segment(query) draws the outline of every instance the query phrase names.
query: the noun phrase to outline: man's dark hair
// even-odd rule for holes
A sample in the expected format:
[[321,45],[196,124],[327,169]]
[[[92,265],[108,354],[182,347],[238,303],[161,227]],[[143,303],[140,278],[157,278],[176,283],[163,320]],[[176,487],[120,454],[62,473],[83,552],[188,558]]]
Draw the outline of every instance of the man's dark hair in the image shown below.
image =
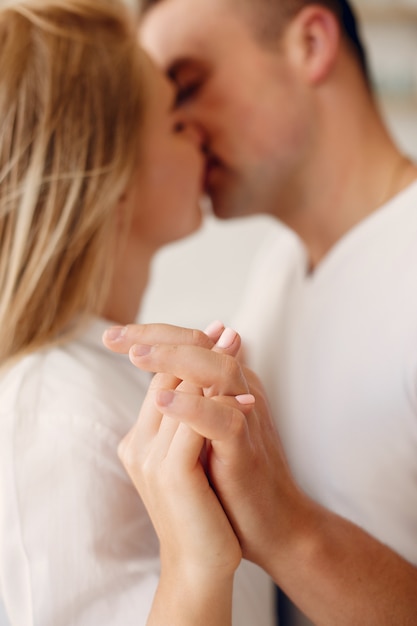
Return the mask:
[[313,4],[324,6],[335,15],[340,25],[342,35],[356,57],[363,74],[368,84],[370,84],[370,77],[365,49],[361,39],[358,21],[354,10],[348,0],[229,0],[233,2],[240,2],[249,12],[257,27],[260,39],[272,43],[279,39],[289,21],[304,8]]
[[[366,53],[360,36],[358,23],[355,13],[348,0],[224,0],[230,2],[240,3],[251,10],[251,15],[260,14],[259,29],[262,39],[273,39],[280,35],[284,29],[287,22],[306,6],[316,4],[324,6],[334,13],[340,24],[342,33],[358,60],[366,81],[370,84],[370,78]],[[165,0],[139,0],[141,14],[145,12],[153,6]]]

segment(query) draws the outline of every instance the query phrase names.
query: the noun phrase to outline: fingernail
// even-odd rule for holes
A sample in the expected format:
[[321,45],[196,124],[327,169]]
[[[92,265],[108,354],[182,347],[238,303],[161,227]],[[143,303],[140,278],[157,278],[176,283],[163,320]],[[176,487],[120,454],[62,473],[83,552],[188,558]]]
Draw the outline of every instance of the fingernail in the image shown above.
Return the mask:
[[127,327],[125,326],[114,326],[116,327],[112,327],[105,331],[105,338],[110,341],[117,341],[123,339],[127,332]]
[[212,338],[216,338],[219,334],[224,328],[224,324],[220,321],[217,320],[212,322],[205,328],[204,332],[207,336]]
[[175,396],[175,393],[171,390],[160,390],[157,394],[157,401],[160,406],[164,406],[166,407],[170,405],[173,401]]
[[255,397],[251,394],[243,394],[235,396],[235,398],[239,403],[243,405],[247,405],[254,404],[255,402]]
[[140,344],[135,344],[130,350],[130,352],[133,357],[142,357],[147,355],[151,352],[152,346],[148,345]]
[[227,327],[228,328],[225,328],[222,334],[217,342],[216,346],[222,349],[226,349],[230,347],[233,343],[238,333],[231,328]]

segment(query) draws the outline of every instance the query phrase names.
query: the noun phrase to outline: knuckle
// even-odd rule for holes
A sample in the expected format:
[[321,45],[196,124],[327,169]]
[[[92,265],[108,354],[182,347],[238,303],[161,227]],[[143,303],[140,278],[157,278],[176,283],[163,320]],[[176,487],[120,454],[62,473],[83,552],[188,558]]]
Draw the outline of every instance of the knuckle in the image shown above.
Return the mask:
[[160,346],[156,344],[155,348],[159,348],[162,356],[169,355],[167,356],[172,357],[175,359],[177,355],[181,348],[182,347],[178,344],[174,344],[167,346]]
[[205,333],[204,333],[200,330],[196,329],[192,329],[191,332],[191,341],[192,345],[195,345],[201,347],[209,347],[213,344],[212,343]]
[[170,477],[165,471],[164,466],[164,461],[157,457],[151,453],[145,458],[138,468],[137,473],[137,481],[144,488],[153,490],[156,493],[163,486],[168,487],[167,479]]
[[229,355],[221,355],[221,361],[220,366],[222,377],[229,379],[236,379],[242,377],[241,367],[238,361],[233,356]]
[[141,474],[145,483],[150,483],[153,479],[154,481],[155,473],[155,468],[151,458],[149,456],[143,463],[140,469]]
[[229,419],[229,431],[232,437],[238,439],[243,437],[246,435],[247,427],[247,422],[245,417],[243,413],[237,409],[233,409]]
[[219,402],[218,407],[220,411],[219,419],[221,420],[222,428],[223,432],[227,433],[227,436],[233,439],[238,439],[244,437],[247,431],[247,423],[245,415],[238,409],[230,406],[230,405]]
[[161,463],[158,474],[159,482],[164,486],[176,492],[183,486],[184,482],[184,473],[180,465],[172,464],[166,458]]
[[118,454],[119,458],[126,470],[130,473],[137,470],[138,466],[138,459],[137,454],[134,453],[133,445],[130,445],[128,440],[124,438],[118,447]]

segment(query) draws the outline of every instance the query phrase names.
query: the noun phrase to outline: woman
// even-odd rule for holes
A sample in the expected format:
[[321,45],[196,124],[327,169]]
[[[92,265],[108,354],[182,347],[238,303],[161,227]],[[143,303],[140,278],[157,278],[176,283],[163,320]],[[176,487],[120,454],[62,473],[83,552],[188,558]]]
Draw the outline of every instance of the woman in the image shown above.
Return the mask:
[[126,357],[107,352],[101,342],[102,332],[110,323],[125,324],[137,316],[153,254],[163,244],[191,233],[200,225],[199,199],[203,169],[198,131],[183,128],[172,111],[173,94],[170,87],[139,50],[132,17],[119,3],[93,0],[15,0],[0,9],[0,323],[0,592],[10,623],[14,626],[50,626],[145,625],[159,577],[159,543],[144,507],[117,457],[117,445],[132,425],[149,383],[147,375],[131,368]]

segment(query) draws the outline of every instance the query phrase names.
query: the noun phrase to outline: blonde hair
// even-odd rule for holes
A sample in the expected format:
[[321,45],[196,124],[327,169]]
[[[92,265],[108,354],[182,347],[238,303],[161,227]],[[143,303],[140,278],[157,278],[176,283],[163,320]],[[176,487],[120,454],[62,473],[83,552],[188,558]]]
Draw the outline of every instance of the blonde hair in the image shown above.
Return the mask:
[[144,100],[142,83],[141,60],[133,18],[124,6],[115,0],[13,0],[2,4],[0,11],[0,199],[0,365],[11,357],[52,341],[65,331],[74,319],[82,319],[86,314],[99,313],[108,294],[111,271],[111,249],[114,238],[117,203],[127,185],[137,161]]

